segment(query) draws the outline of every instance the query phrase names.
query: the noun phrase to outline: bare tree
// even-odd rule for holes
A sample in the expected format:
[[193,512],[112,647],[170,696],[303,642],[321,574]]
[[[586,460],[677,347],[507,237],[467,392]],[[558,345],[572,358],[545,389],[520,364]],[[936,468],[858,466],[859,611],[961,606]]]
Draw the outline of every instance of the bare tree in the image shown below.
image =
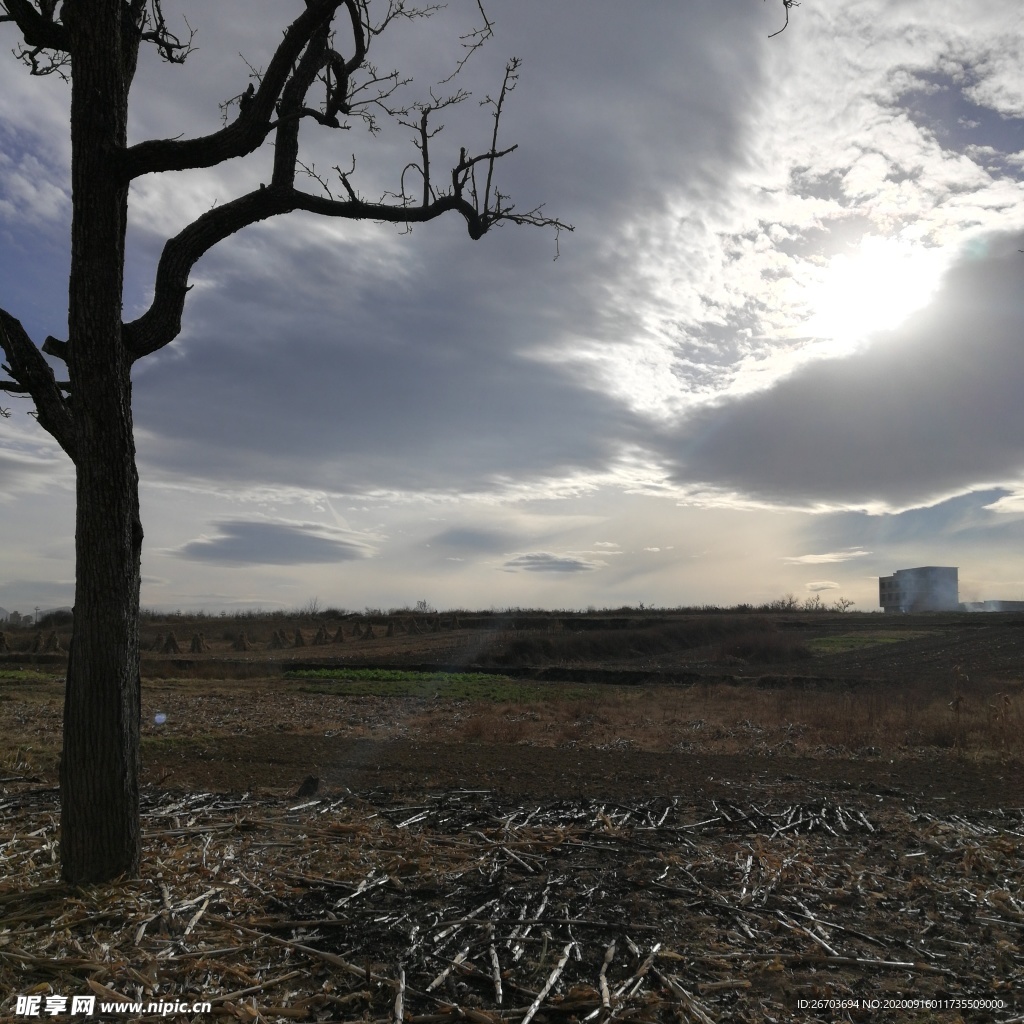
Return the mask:
[[[0,0],[0,21],[21,33],[15,52],[33,75],[57,74],[70,81],[71,189],[72,216],[67,339],[48,337],[39,348],[12,313],[0,308],[0,345],[7,360],[0,389],[31,397],[39,423],[68,454],[76,468],[76,577],[74,635],[68,660],[61,767],[61,864],[64,879],[80,884],[138,872],[140,857],[139,782],[140,687],[138,630],[142,529],[133,430],[131,368],[135,361],[158,351],[178,337],[193,265],[211,248],[249,225],[297,210],[332,217],[413,225],[451,212],[462,216],[473,240],[501,222],[568,227],[534,209],[519,213],[497,186],[496,164],[515,147],[498,149],[498,130],[503,106],[516,80],[518,63],[509,63],[498,98],[488,100],[494,120],[487,146],[474,154],[465,149],[442,177],[431,164],[432,112],[466,97],[462,91],[402,109],[393,98],[404,81],[396,73],[380,74],[367,59],[374,39],[397,19],[423,16],[433,9],[414,9],[404,0],[306,0],[265,68],[225,108],[223,128],[203,137],[127,142],[129,94],[143,44],[150,44],[165,61],[180,64],[189,56],[192,38],[173,33],[157,0]],[[121,320],[129,183],[145,175],[215,166],[252,153],[272,142],[269,183],[206,212],[164,244],[149,308],[134,321]],[[373,130],[378,118],[394,118],[414,127],[417,157],[398,174],[396,189],[376,201],[359,195],[353,169],[336,166],[331,183],[300,159],[300,127],[339,131],[364,121]],[[453,71],[492,33],[481,0],[475,2],[483,25],[461,41],[465,48]],[[43,353],[67,366],[59,381]]]

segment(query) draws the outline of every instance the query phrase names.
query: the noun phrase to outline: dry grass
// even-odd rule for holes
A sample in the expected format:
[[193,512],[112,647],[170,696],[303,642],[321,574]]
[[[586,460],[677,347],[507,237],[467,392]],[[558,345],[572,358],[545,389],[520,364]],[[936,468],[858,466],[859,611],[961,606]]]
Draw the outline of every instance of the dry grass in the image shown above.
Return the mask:
[[226,680],[225,666],[214,660],[206,660],[192,659],[187,653],[182,660],[148,659],[143,662],[143,680],[174,680],[220,682],[230,685],[240,681],[265,680],[274,673],[273,667],[266,662],[257,659],[247,660],[240,659],[230,666],[230,677]]
[[[1024,695],[1021,682],[997,681],[970,684],[948,678],[934,684],[867,686],[844,690],[811,690],[793,686],[774,688],[706,682],[691,687],[545,684],[527,689],[518,686],[488,699],[410,696],[357,696],[340,693],[304,693],[280,679],[263,676],[258,662],[251,665],[251,678],[219,679],[216,662],[197,662],[182,679],[149,678],[144,685],[144,738],[160,744],[178,738],[281,731],[354,737],[446,740],[455,743],[530,744],[549,747],[633,748],[637,750],[822,757],[873,756],[892,758],[947,756],[1024,760]],[[61,676],[23,670],[0,677],[0,725],[6,740],[0,771],[10,775],[49,773],[59,752],[63,693]],[[156,729],[152,717],[158,710],[168,714],[168,724]]]
[[842,692],[797,689],[765,689],[717,684],[691,687],[588,687],[586,699],[550,700],[519,704],[473,703],[452,717],[443,706],[431,707],[409,721],[410,734],[466,742],[528,743],[548,746],[631,747],[644,750],[810,756],[920,756],[942,752],[968,753],[981,757],[1024,758],[1024,698],[1018,690],[987,688],[963,698],[958,715],[949,692],[890,688]]

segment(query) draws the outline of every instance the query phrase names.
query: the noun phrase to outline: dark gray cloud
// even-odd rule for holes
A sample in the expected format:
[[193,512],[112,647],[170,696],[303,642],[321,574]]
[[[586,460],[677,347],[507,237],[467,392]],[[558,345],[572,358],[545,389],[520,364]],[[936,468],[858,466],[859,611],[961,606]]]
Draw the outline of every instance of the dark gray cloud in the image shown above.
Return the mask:
[[[897,514],[871,514],[853,511],[815,517],[806,528],[806,537],[812,543],[828,544],[841,537],[844,542],[858,541],[867,547],[882,549],[918,550],[923,564],[944,564],[944,552],[981,542],[988,543],[1007,554],[1024,544],[1024,515],[994,510],[993,506],[1013,493],[1003,488],[994,488],[965,494],[928,506],[910,509]],[[865,555],[875,555],[871,562],[878,560],[874,551],[867,551]]]
[[593,571],[602,567],[602,563],[588,560],[569,555],[559,555],[548,552],[530,552],[520,554],[506,561],[503,566],[504,571],[513,572],[523,571],[545,573],[576,573]]
[[[624,441],[637,436],[641,420],[568,367],[542,363],[521,354],[530,346],[544,344],[544,314],[526,305],[517,317],[495,315],[462,277],[474,275],[475,254],[467,248],[448,267],[449,286],[462,293],[457,310],[448,292],[433,294],[426,279],[419,286],[371,280],[349,303],[345,285],[332,291],[325,263],[341,274],[345,261],[321,245],[284,242],[288,279],[266,269],[233,269],[228,255],[217,267],[223,277],[216,292],[200,297],[192,309],[189,341],[141,371],[135,391],[142,459],[157,468],[239,482],[272,482],[330,489],[488,490],[497,478],[541,477],[605,469]],[[316,302],[291,286],[295,280],[321,294]],[[419,259],[425,255],[415,236],[407,241]]]
[[347,532],[309,523],[277,522],[261,520],[224,520],[216,524],[217,534],[193,540],[168,553],[185,559],[229,566],[318,564],[356,560],[367,557],[371,552],[366,544],[351,537]]
[[819,361],[803,367],[771,388],[695,411],[677,431],[663,433],[664,450],[673,464],[673,478],[682,485],[710,485],[776,503],[908,506],[928,502],[983,484],[1013,479],[1024,469],[1024,418],[1020,414],[1020,382],[1024,377],[1024,306],[1018,301],[1024,275],[1022,236],[995,238],[965,254],[949,272],[935,301],[896,331],[877,336],[869,348],[847,358]]
[[[637,215],[659,217],[670,194],[682,190],[705,196],[722,187],[722,169],[739,160],[750,103],[760,90],[766,14],[729,3],[712,10],[650,10],[638,34],[635,13],[607,0],[574,14],[531,1],[500,11],[500,36],[467,67],[467,82],[481,96],[495,89],[508,53],[525,57],[521,77],[509,103],[502,137],[521,146],[499,169],[502,184],[523,210],[543,201],[545,212],[576,224],[576,235],[562,235],[557,263],[552,232],[508,226],[473,244],[458,217],[416,227],[409,237],[389,228],[346,225],[329,238],[315,219],[300,216],[249,230],[206,256],[194,275],[206,283],[188,299],[182,343],[137,369],[136,410],[143,464],[151,470],[246,483],[258,480],[340,490],[488,491],[504,485],[606,471],[626,445],[636,445],[647,425],[574,357],[580,347],[623,341],[648,288],[630,261]],[[345,133],[344,146],[359,153],[360,186],[369,196],[398,185],[395,176],[411,157],[404,128],[372,157],[361,133]],[[438,166],[489,131],[489,117],[471,102],[447,113],[434,158]],[[146,280],[137,270],[155,263],[160,236],[150,228],[166,201],[132,230],[135,276],[129,302],[142,303]],[[427,87],[434,58],[418,45],[399,53]],[[421,30],[442,46],[443,18]],[[311,128],[302,135],[316,146],[322,135]],[[151,116],[162,125],[166,112],[158,105]],[[214,14],[213,31],[226,30]]]

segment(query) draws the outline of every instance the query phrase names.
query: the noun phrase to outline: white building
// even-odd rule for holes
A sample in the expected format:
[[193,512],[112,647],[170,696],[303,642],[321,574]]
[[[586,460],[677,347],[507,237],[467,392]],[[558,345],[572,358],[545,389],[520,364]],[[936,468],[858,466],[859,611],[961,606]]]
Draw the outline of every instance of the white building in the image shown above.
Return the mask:
[[892,576],[879,578],[879,603],[886,613],[948,611],[959,611],[958,584],[958,567],[927,566],[896,571]]

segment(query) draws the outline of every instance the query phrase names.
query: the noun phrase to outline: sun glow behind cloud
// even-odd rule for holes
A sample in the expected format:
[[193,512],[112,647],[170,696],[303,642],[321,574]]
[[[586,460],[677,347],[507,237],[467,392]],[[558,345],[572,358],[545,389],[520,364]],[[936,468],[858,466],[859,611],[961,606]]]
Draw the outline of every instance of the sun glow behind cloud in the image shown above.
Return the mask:
[[847,354],[862,344],[871,334],[896,328],[912,314],[927,305],[935,295],[951,257],[948,250],[921,246],[900,239],[869,236],[863,239],[855,252],[831,257],[819,280],[808,288],[805,300],[812,315],[799,329],[826,342],[835,355]]

